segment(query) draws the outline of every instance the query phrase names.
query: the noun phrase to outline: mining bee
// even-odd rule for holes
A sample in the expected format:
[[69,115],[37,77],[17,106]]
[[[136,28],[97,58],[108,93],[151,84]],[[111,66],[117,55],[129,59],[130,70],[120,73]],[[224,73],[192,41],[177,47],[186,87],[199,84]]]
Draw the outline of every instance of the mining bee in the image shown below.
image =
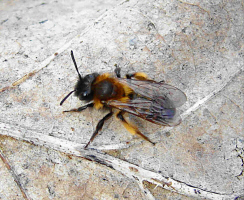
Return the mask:
[[185,103],[187,99],[185,93],[173,86],[169,85],[164,82],[158,82],[148,79],[146,74],[142,72],[138,72],[126,75],[126,78],[122,78],[120,73],[121,69],[117,66],[115,66],[114,75],[109,73],[100,74],[95,72],[82,77],[79,73],[75,59],[72,50],[71,55],[75,67],[79,77],[78,81],[75,86],[74,90],[69,93],[60,103],[60,106],[73,92],[81,101],[85,101],[87,104],[78,108],[63,112],[80,112],[89,107],[94,107],[97,109],[108,109],[109,113],[104,116],[98,123],[94,132],[89,141],[86,145],[85,148],[92,142],[102,128],[105,121],[112,117],[115,114],[129,132],[134,135],[137,135],[154,144],[151,140],[140,132],[138,128],[127,120],[124,116],[125,113],[129,113],[156,124],[164,126],[175,126],[181,123],[181,118],[176,109]]

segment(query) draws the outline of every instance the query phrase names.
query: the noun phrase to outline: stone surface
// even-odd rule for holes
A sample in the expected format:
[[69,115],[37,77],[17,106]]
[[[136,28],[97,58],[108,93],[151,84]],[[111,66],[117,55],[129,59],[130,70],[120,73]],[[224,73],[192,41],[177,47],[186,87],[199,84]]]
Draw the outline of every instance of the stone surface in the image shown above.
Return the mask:
[[[54,1],[45,2],[41,1],[2,1],[0,5],[0,71],[0,89],[10,85],[15,81],[36,69],[42,69],[18,86],[0,93],[1,123],[0,134],[17,138],[17,140],[1,135],[1,153],[15,171],[7,170],[6,164],[2,161],[0,171],[6,181],[0,188],[1,199],[22,199],[23,194],[32,199],[58,199],[72,196],[77,199],[192,199],[178,194],[179,193],[191,196],[191,192],[167,192],[159,186],[145,180],[138,180],[121,171],[112,169],[101,164],[53,150],[59,145],[49,138],[70,142],[78,145],[87,143],[98,122],[106,113],[90,109],[79,113],[61,113],[66,110],[82,105],[80,101],[72,96],[60,107],[59,103],[75,85],[77,75],[70,56],[70,50],[73,50],[81,74],[85,75],[95,71],[101,72],[114,71],[114,63],[122,67],[122,74],[129,72],[142,71],[157,81],[164,80],[185,92],[188,98],[186,104],[179,108],[183,118],[182,124],[173,128],[160,127],[131,116],[131,120],[157,145],[154,146],[130,135],[117,120],[111,119],[105,125],[100,135],[96,137],[91,147],[102,149],[114,158],[114,163],[119,160],[125,161],[162,176],[171,178],[187,185],[209,192],[209,199],[233,199],[244,194],[243,162],[244,134],[243,112],[244,108],[244,48],[244,22],[243,1],[159,1],[134,0],[125,2],[104,1],[78,2],[69,3]],[[45,61],[59,51],[60,53],[45,67]],[[61,143],[60,147],[67,153],[69,147]],[[38,145],[44,145],[48,147],[41,147],[20,141],[25,140]],[[19,178],[20,186],[16,185],[13,173]],[[210,194],[220,195],[214,197]]]

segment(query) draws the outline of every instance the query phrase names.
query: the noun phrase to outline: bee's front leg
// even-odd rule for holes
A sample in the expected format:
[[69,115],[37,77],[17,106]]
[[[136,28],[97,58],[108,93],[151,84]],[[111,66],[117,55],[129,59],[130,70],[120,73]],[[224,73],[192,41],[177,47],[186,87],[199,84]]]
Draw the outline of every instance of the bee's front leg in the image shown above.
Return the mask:
[[84,110],[89,107],[93,107],[94,105],[94,103],[90,103],[81,107],[69,110],[65,111],[62,112],[80,112]]

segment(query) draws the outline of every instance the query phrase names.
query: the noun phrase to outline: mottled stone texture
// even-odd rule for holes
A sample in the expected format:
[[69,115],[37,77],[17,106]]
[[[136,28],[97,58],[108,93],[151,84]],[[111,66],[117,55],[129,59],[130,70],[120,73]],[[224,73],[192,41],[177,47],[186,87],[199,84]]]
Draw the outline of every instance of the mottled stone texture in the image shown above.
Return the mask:
[[[115,63],[122,68],[122,75],[128,72],[143,71],[158,82],[162,80],[179,88],[186,93],[188,100],[179,110],[183,115],[183,123],[169,130],[131,116],[131,120],[157,145],[154,146],[130,135],[117,120],[111,119],[105,124],[102,133],[92,142],[92,147],[118,147],[117,150],[105,150],[113,157],[136,165],[142,168],[176,180],[190,186],[220,195],[223,200],[244,195],[243,159],[244,139],[244,48],[244,1],[226,1],[136,0],[119,2],[111,1],[66,1],[0,1],[0,89],[11,85],[13,82],[36,69],[42,69],[18,86],[0,93],[0,120],[2,124],[0,128],[0,199],[154,199],[192,199],[169,191],[146,181],[141,181],[93,161],[56,151],[57,144],[50,145],[49,139],[47,147],[37,146],[45,144],[45,138],[54,138],[78,144],[86,144],[99,121],[106,113],[90,109],[79,113],[62,114],[62,110],[67,110],[82,105],[78,99],[71,97],[60,108],[59,103],[75,85],[77,75],[70,56],[70,50],[73,50],[82,76],[95,71],[102,72],[113,71]],[[59,50],[60,53],[45,67],[45,61]],[[11,124],[11,131],[7,131],[5,124]],[[34,136],[35,131],[41,134],[41,139]],[[22,130],[28,130],[28,140],[26,134]],[[34,144],[27,143],[21,140],[27,140]],[[148,189],[146,194],[142,188]],[[69,148],[61,145],[63,149]]]

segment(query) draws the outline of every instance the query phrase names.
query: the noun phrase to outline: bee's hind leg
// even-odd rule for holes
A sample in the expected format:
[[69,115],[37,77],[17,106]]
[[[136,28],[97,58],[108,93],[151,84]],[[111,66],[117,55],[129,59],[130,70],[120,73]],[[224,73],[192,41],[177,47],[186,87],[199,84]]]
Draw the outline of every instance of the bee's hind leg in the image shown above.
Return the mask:
[[62,112],[80,112],[84,110],[89,107],[93,107],[94,105],[94,103],[90,103],[81,107],[69,110],[65,111]]
[[147,76],[148,75],[143,72],[135,72],[137,73],[127,74],[126,73],[126,78],[129,79],[134,78],[140,80],[149,80]]
[[[148,75],[143,72],[135,72],[137,73],[126,74],[126,78],[129,79],[134,78],[140,80],[149,80],[147,76]],[[116,67],[114,71],[115,73],[118,78],[121,78],[121,70],[120,66],[119,68],[117,64],[113,65]]]
[[137,127],[133,125],[126,121],[123,115],[123,111],[120,111],[116,116],[122,123],[124,126],[131,134],[140,136],[141,137],[145,140],[153,144],[154,145],[156,144],[154,143],[147,137],[141,133]]

